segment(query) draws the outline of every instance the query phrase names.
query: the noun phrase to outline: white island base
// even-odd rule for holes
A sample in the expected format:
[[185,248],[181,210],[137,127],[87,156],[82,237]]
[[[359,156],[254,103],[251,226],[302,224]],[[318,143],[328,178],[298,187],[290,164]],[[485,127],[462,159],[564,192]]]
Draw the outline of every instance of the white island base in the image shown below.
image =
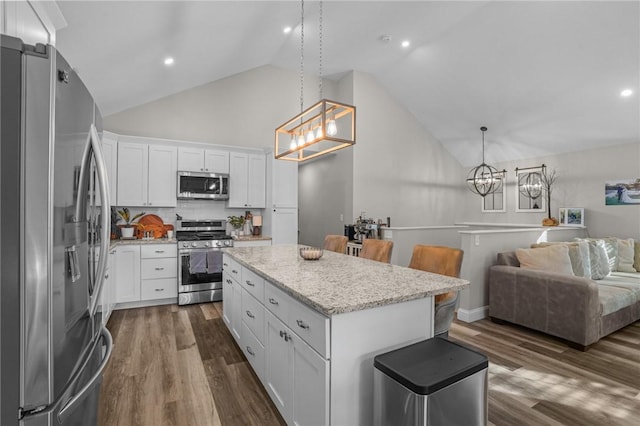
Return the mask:
[[375,356],[433,336],[433,295],[468,286],[467,281],[326,251],[320,261],[303,261],[298,255],[298,246],[273,246],[264,247],[227,249],[223,262],[223,319],[285,421],[290,425],[368,426],[373,424],[373,385]]
[[425,298],[331,316],[331,322],[330,399],[331,403],[330,416],[330,425],[373,425],[373,369],[374,357],[380,354],[433,336],[433,325],[432,321],[433,297]]

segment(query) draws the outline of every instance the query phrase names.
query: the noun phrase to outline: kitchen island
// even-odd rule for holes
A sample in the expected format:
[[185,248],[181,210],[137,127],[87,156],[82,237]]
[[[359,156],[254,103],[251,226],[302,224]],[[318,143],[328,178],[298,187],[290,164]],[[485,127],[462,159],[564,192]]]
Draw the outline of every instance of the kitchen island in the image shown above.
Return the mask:
[[461,290],[468,286],[468,281],[326,251],[318,261],[305,261],[298,255],[299,245],[277,245],[269,247],[233,248],[226,251],[223,263],[224,305],[223,318],[275,404],[288,424],[371,425],[373,409],[373,359],[376,355],[433,336],[433,296],[452,290]]

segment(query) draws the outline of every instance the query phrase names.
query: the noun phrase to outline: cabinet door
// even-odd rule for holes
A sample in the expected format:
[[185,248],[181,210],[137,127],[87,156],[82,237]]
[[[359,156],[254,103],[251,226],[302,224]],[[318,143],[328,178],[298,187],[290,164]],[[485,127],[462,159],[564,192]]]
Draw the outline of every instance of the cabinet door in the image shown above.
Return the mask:
[[140,144],[124,142],[118,143],[117,198],[117,206],[145,206],[147,202],[148,174],[148,146],[145,144]]
[[266,157],[262,154],[250,154],[248,161],[247,192],[247,207],[258,208],[265,208],[266,204]]
[[272,227],[271,231],[272,243],[273,245],[280,244],[298,244],[298,210],[295,208],[273,208],[272,217]]
[[232,298],[233,300],[234,283],[233,279],[230,278],[229,273],[225,272],[223,274],[223,320],[227,326],[227,328],[232,332],[231,320]]
[[272,159],[273,164],[271,188],[272,190],[272,207],[277,208],[298,208],[298,163],[290,161],[284,161]]
[[284,335],[290,336],[294,335],[285,325],[272,314],[266,311],[265,338],[265,361],[264,382],[268,393],[286,422],[290,425],[291,411],[291,397],[292,389],[290,361],[292,343],[288,336],[286,341]]
[[140,245],[125,245],[117,247],[116,252],[116,303],[140,301]]
[[177,148],[173,146],[149,145],[149,150],[148,154],[149,158],[148,177],[148,205],[156,207],[173,207],[177,206],[177,197],[176,193],[177,177]]
[[107,269],[101,295],[103,317],[102,318],[103,324],[105,326],[111,314],[115,300],[115,290],[117,271],[116,264],[116,250],[114,249],[109,251],[107,262]]
[[229,197],[227,205],[231,208],[240,208],[247,207],[248,163],[248,154],[233,152],[230,153],[229,168]]
[[229,151],[213,150],[205,150],[204,168],[206,172],[221,173],[229,173]]
[[230,315],[231,331],[234,338],[238,344],[240,344],[241,334],[241,326],[242,322],[241,309],[241,286],[234,280],[232,294]]
[[[103,154],[107,171],[109,187],[110,201],[112,205],[115,205],[117,201],[117,164],[118,160],[117,155],[117,141],[114,135],[104,133],[102,141]],[[96,201],[97,205],[100,205],[100,197],[99,188],[96,189]]]
[[199,172],[204,171],[204,150],[197,148],[184,148],[180,147],[178,151],[178,170],[183,171],[188,171]]
[[320,356],[299,337],[294,335],[292,349],[292,375],[293,385],[292,394],[292,424],[301,425],[329,425],[329,419],[329,362]]

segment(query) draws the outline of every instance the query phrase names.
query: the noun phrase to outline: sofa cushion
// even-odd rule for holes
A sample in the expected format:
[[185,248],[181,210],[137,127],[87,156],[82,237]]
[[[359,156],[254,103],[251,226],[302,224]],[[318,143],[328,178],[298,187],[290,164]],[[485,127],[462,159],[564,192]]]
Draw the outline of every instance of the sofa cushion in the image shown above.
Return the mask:
[[574,276],[567,245],[551,245],[547,247],[528,249],[517,248],[516,253],[521,268],[537,269]]
[[591,279],[591,269],[589,255],[589,246],[587,241],[577,241],[573,242],[547,242],[531,244],[531,248],[537,248],[560,244],[568,246],[568,252],[573,272],[575,276],[583,277]]
[[635,302],[640,302],[640,274],[636,273],[618,272],[612,272],[609,276],[602,280],[598,281],[598,286],[611,286],[623,288],[633,293]]
[[602,315],[604,316],[632,305],[636,302],[636,293],[631,289],[616,285],[601,284],[601,282],[598,282],[598,297],[602,307]]
[[577,237],[576,241],[587,241],[589,245],[589,254],[591,273],[591,279],[596,280],[600,280],[602,279],[611,273],[610,265],[606,250],[604,241],[601,239],[578,239]]
[[637,272],[633,265],[634,263],[634,239],[618,239],[618,262],[617,266],[616,271],[623,272],[631,272],[629,273]]

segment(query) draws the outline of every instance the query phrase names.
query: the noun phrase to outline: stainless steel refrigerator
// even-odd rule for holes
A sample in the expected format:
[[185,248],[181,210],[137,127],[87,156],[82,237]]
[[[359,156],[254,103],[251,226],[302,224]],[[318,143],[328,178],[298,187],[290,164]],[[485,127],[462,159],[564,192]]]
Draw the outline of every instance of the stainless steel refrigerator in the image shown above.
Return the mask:
[[0,425],[96,425],[97,408],[102,372],[111,353],[112,343],[110,334],[103,326],[98,307],[108,253],[110,220],[109,193],[100,141],[101,117],[90,94],[78,76],[54,47],[42,45],[29,46],[14,38],[2,35],[0,67],[1,93],[0,116],[0,255],[0,367],[1,385]]

